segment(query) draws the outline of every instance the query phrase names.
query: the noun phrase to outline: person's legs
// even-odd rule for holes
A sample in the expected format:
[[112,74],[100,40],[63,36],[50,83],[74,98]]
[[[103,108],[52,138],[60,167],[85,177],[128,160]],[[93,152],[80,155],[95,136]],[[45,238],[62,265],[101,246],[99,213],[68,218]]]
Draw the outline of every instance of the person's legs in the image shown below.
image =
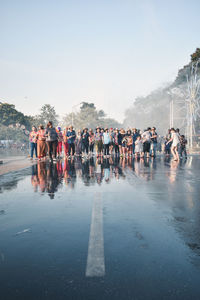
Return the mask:
[[90,152],[93,153],[94,151],[94,144],[90,144]]
[[132,156],[133,150],[132,149],[132,145],[128,146],[128,155],[131,156]]
[[144,142],[143,145],[143,152],[145,156],[146,150],[146,142]]
[[34,146],[35,148],[35,155],[37,159],[37,144],[36,142]]
[[174,160],[176,160],[176,158],[175,147],[173,146],[171,146],[171,152]]
[[35,151],[35,156],[37,159],[37,143],[31,143],[31,157],[32,159]]
[[122,146],[122,154],[125,155],[125,148],[126,147]]
[[153,150],[152,154],[155,158],[156,157],[157,145],[157,143],[153,143]]
[[49,157],[52,161],[52,142],[51,141],[47,141],[47,145]]
[[180,146],[179,153],[181,159],[183,154],[184,149],[181,147]]
[[37,146],[37,153],[39,160],[41,159],[42,155],[42,141],[39,141],[38,139]]
[[64,149],[64,156],[66,157],[68,154],[68,150],[69,146],[67,142],[65,142],[63,143]]
[[52,143],[52,147],[53,157],[55,160],[57,156],[57,152],[58,142],[57,141],[53,141]]
[[175,147],[174,151],[175,153],[176,160],[179,160],[179,156],[178,147]]
[[117,146],[117,154],[119,154],[120,150],[119,149],[119,145],[115,145]]
[[69,143],[68,154],[70,157],[71,153],[72,145],[73,144]]
[[121,156],[122,154],[122,147],[123,146],[119,145],[119,152]]
[[75,145],[76,144],[72,143],[72,153],[73,157],[75,153]]
[[113,142],[111,142],[109,146],[109,151],[112,155],[113,147]]
[[108,143],[107,145],[107,155],[109,155],[109,149],[110,145]]
[[135,142],[133,142],[132,149],[133,150],[132,152],[134,155],[135,151]]
[[58,142],[57,147],[57,154],[60,155],[61,155],[62,151],[62,142]]
[[106,145],[104,143],[104,154],[106,157]]
[[186,146],[185,148],[184,146],[184,151],[183,149],[185,157],[187,158]]
[[150,143],[148,142],[144,142],[143,147],[144,156],[146,152],[146,157],[149,158],[150,147]]
[[89,145],[87,143],[85,146],[86,153],[88,156],[88,151]]
[[115,144],[115,154],[119,154],[119,146]]
[[150,152],[150,146],[151,144],[147,142],[146,149],[147,155],[146,153],[147,158],[149,158]]
[[86,150],[86,146],[83,142],[82,147],[82,154],[84,155]]
[[100,155],[100,142],[98,140],[96,143],[97,156]]
[[31,158],[33,158],[34,144],[35,143],[30,143],[31,149]]

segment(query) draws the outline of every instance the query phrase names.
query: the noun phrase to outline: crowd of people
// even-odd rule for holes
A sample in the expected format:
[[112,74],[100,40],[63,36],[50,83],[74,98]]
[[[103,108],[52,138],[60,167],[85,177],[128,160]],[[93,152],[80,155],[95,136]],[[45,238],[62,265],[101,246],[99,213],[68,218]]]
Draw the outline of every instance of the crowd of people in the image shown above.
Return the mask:
[[[86,128],[82,130],[75,131],[72,125],[64,128],[64,131],[59,126],[55,128],[50,120],[45,129],[43,125],[40,125],[38,129],[33,125],[29,138],[31,147],[31,159],[33,159],[34,153],[36,158],[40,160],[45,160],[48,153],[48,156],[51,161],[59,159],[63,156],[66,160],[76,156],[87,158],[92,156],[96,153],[97,157],[102,157],[107,158],[114,154],[117,156],[124,157],[149,158],[150,156],[155,157],[158,149],[158,135],[155,127],[150,128],[150,127],[143,131],[133,128],[126,131],[122,128],[121,129],[115,128],[102,128],[98,126],[95,130]],[[169,129],[164,141],[164,150],[166,155],[172,154],[174,160],[179,160],[184,153],[187,158],[186,147],[187,141],[183,135],[181,135],[178,129],[171,128]]]

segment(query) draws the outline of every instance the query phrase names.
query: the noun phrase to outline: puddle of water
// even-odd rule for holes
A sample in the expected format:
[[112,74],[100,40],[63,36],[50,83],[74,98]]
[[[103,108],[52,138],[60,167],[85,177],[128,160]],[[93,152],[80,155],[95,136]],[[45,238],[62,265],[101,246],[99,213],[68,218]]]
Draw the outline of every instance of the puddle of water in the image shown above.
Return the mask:
[[[79,160],[58,162],[53,164],[42,162],[26,170],[14,173],[10,177],[1,176],[0,211],[0,273],[2,293],[14,299],[16,295],[22,298],[26,295],[32,295],[33,298],[55,299],[59,295],[61,300],[66,297],[78,299],[89,298],[93,294],[98,299],[113,297],[117,299],[133,299],[133,295],[139,299],[145,299],[149,294],[154,299],[161,299],[163,294],[170,299],[188,299],[192,295],[194,300],[199,291],[200,262],[199,217],[200,208],[199,199],[199,187],[198,183],[200,162],[199,158],[195,157],[181,164],[175,164],[161,159],[142,161],[116,159],[98,160],[92,159],[83,162]],[[90,236],[90,265],[102,268],[101,264],[95,264],[101,254],[101,261],[105,263],[101,278],[85,278],[89,245]],[[100,198],[102,208],[100,221],[97,208],[92,222],[92,212],[94,200],[97,192]],[[101,239],[95,238],[99,231],[103,235]],[[93,274],[100,274],[93,268]],[[45,283],[45,294],[42,282]],[[34,281],[34,291],[31,289]]]

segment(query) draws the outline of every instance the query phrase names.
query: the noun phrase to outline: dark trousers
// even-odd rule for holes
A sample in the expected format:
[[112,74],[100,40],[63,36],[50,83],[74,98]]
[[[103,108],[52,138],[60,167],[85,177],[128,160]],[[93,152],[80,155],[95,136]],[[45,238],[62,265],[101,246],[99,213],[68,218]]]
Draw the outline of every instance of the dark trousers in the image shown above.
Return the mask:
[[87,155],[88,153],[89,144],[87,144],[83,143],[82,146],[82,150],[83,154],[85,151]]
[[187,156],[186,148],[181,146],[180,147],[180,156],[181,158],[183,156],[183,152],[186,158]]
[[90,144],[89,147],[89,151],[92,152],[94,151],[94,144]]
[[116,145],[115,143],[114,147],[115,151],[115,154],[118,154],[119,152],[119,145]]
[[104,144],[104,155],[109,155],[109,144]]
[[135,143],[134,141],[132,146],[133,154],[135,154]]
[[37,143],[30,142],[32,143],[30,143],[31,147],[31,158],[33,158],[34,151],[35,149],[35,155],[37,158]]
[[55,158],[57,157],[57,148],[58,142],[56,141],[48,141],[45,143],[47,143],[48,153],[51,160],[52,158],[52,154],[54,159]]
[[69,145],[68,154],[71,155],[71,151],[72,151],[72,155],[74,155],[75,151],[75,144],[73,143],[69,143]]

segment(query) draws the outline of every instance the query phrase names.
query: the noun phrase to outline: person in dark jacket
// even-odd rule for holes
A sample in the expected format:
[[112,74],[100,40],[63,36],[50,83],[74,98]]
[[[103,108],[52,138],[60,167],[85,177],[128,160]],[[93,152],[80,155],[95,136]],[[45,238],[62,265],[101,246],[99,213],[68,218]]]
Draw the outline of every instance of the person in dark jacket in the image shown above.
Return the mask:
[[82,153],[88,155],[89,143],[89,137],[88,128],[84,128],[82,134]]
[[68,142],[69,146],[68,153],[70,157],[71,153],[73,157],[74,156],[75,150],[75,145],[76,133],[74,129],[73,131],[73,126],[70,126],[68,131],[67,131],[66,135]]
[[56,160],[57,156],[57,150],[58,140],[58,136],[56,130],[53,126],[52,122],[50,120],[47,125],[46,132],[46,140],[48,151],[49,157],[52,162],[52,153],[53,155],[53,159]]

